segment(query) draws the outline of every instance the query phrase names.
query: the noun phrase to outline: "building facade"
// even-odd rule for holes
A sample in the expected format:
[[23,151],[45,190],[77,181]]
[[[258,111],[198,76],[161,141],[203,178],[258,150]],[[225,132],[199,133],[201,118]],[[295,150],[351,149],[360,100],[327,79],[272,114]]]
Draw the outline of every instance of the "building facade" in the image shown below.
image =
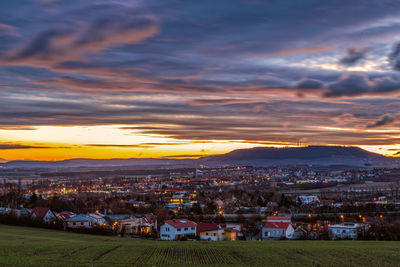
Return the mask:
[[183,219],[179,219],[175,220],[167,220],[160,228],[160,236],[161,240],[179,240],[181,237],[186,236],[195,236],[196,234],[197,225],[196,223],[189,220]]

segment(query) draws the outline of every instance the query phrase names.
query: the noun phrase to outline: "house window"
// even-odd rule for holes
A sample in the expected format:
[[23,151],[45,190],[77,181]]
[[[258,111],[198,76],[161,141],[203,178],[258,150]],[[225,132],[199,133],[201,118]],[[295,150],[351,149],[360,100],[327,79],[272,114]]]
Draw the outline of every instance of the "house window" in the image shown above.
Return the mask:
[[187,229],[189,228],[184,228],[185,231],[189,230]]
[[193,230],[194,230],[194,227],[190,228]]
[[167,232],[168,231],[171,230],[169,228],[165,228]]
[[84,224],[84,222],[81,222],[82,227]]
[[76,225],[75,221],[74,223],[73,221],[73,225]]
[[181,228],[177,228],[177,231],[181,231]]
[[216,236],[216,233],[212,234],[215,236]]

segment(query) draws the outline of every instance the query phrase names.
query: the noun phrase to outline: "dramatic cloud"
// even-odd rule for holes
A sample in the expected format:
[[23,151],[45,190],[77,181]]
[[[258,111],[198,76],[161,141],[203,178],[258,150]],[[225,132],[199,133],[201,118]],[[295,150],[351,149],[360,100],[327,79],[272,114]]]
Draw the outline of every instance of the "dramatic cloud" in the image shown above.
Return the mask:
[[348,74],[345,74],[339,78],[339,80],[332,83],[328,85],[329,91],[324,94],[328,97],[343,96],[355,96],[365,94],[371,94],[386,93],[400,90],[400,81],[397,77],[387,76],[371,79],[367,75],[363,73],[352,73]]
[[[399,18],[400,1],[368,1],[360,3],[329,1],[234,1],[165,1],[157,0],[135,1],[121,0],[45,1],[1,1],[0,6],[0,139],[4,144],[1,149],[16,150],[40,148],[14,139],[11,133],[17,129],[22,136],[34,135],[39,126],[80,126],[113,125],[133,139],[123,144],[107,141],[103,143],[89,140],[79,144],[85,150],[148,150],[172,146],[178,150],[185,145],[229,141],[237,144],[288,145],[296,144],[300,141],[311,144],[388,145],[399,143],[400,135],[393,126],[398,120],[400,89],[400,73],[393,70],[400,70]],[[174,139],[168,143],[136,141],[139,135]],[[166,154],[196,156],[200,151],[186,150]]]
[[110,46],[116,45],[133,44],[138,43],[157,33],[158,29],[154,22],[145,18],[126,18],[126,21],[114,16],[100,19],[83,29],[69,26],[54,28],[43,31],[33,38],[33,40],[23,47],[9,52],[2,63],[13,65],[22,65],[41,66],[54,69],[60,63],[84,58],[87,53],[98,53]]
[[390,61],[392,65],[394,70],[400,70],[400,42],[393,47],[393,51],[390,53],[389,57],[389,61]]
[[325,95],[327,96],[354,95],[358,95],[367,92],[371,92],[372,85],[368,77],[364,74],[357,73],[353,74],[346,74],[341,77],[338,81],[331,84],[329,86],[330,91]]
[[324,88],[324,86],[323,82],[318,80],[312,79],[302,79],[297,83],[296,88],[303,89],[320,89]]
[[369,49],[364,47],[358,48],[356,47],[352,47],[347,50],[347,53],[345,57],[341,58],[339,62],[344,65],[349,66],[355,65],[358,61],[364,58]]
[[398,114],[385,114],[375,121],[374,122],[367,125],[366,128],[374,128],[381,127],[386,125],[391,124],[396,121],[400,119],[400,115]]

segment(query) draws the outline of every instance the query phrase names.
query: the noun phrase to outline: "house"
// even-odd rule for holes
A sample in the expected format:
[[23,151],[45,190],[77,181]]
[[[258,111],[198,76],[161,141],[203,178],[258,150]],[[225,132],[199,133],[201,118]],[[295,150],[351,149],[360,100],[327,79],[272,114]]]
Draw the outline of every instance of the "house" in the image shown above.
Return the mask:
[[320,202],[318,196],[310,195],[304,195],[300,196],[297,196],[296,199],[296,203],[299,205],[304,205],[319,204]]
[[92,220],[94,224],[106,226],[104,225],[107,223],[104,217],[106,216],[100,213],[101,212],[96,211],[96,212],[88,214],[88,216],[92,217],[94,219]]
[[242,224],[238,223],[226,223],[225,228],[226,229],[231,229],[235,231],[235,235],[234,233],[236,239],[235,240],[238,238],[243,237],[242,230]]
[[92,228],[95,222],[95,221],[93,218],[93,217],[83,214],[79,214],[65,220],[66,223],[68,228]]
[[224,235],[225,240],[229,240],[232,241],[237,240],[238,235],[239,231],[237,229],[233,228],[225,228]]
[[300,223],[298,224],[297,224],[291,239],[317,239],[318,237],[318,232],[323,230],[321,229],[315,229],[314,232],[310,224]]
[[265,240],[274,240],[284,238],[292,239],[294,233],[294,229],[291,223],[291,217],[281,216],[269,216],[268,218],[267,216],[267,221],[263,227],[262,228],[262,239]]
[[150,214],[146,214],[145,217],[146,220],[148,225],[151,226],[151,230],[150,228],[149,231],[157,230],[157,217],[155,216],[151,213]]
[[117,229],[117,232],[123,235],[149,234],[150,233],[157,230],[157,219],[154,215],[150,214],[142,215],[123,215],[122,216],[116,215],[108,215],[106,218],[111,226],[112,225],[113,229]]
[[6,207],[0,207],[0,214],[5,215],[5,214],[9,215],[13,214],[12,215],[17,217],[26,216],[31,214],[29,209],[23,208],[17,209],[19,208],[12,209],[14,208]]
[[48,208],[47,208],[38,207],[31,210],[31,218],[41,220],[46,223],[50,223],[55,220],[57,219],[57,217],[55,213],[54,213]]
[[0,207],[0,214],[4,214],[2,215],[6,214],[10,214],[12,211],[12,209],[7,207]]
[[134,217],[130,217],[130,218],[123,219],[118,221],[117,224],[117,232],[122,235],[131,235],[140,233],[141,219],[139,218]]
[[16,216],[27,216],[31,215],[31,210],[26,208],[21,208],[18,213],[19,215]]
[[348,223],[344,222],[346,223],[333,225],[328,226],[329,235],[330,239],[334,240],[337,239],[350,239],[354,240],[357,239],[358,233],[362,231],[365,226],[361,224],[353,223]]
[[75,214],[75,213],[67,211],[63,211],[57,214],[57,218],[63,221],[64,221],[76,215]]
[[143,202],[138,201],[134,200],[130,201],[127,201],[126,204],[129,204],[127,205],[131,206],[135,208],[138,208],[143,205]]
[[171,198],[167,198],[166,201],[165,208],[172,211],[176,213],[180,210],[184,209],[188,209],[193,206],[193,202],[190,201],[190,198],[181,193],[182,194],[174,194]]
[[154,229],[158,229],[156,227],[156,223],[154,223],[154,220],[150,220],[150,217],[149,217],[142,215],[134,215],[130,217],[122,220],[118,220],[118,227],[117,231],[122,234],[132,235],[139,234],[147,234],[151,233]]
[[160,228],[160,236],[161,240],[176,240],[184,236],[192,235],[196,235],[196,231],[197,225],[195,222],[189,220],[183,219],[176,219],[172,220],[167,220]]
[[215,241],[224,240],[225,238],[225,233],[224,228],[220,225],[213,223],[203,223],[201,222],[197,224],[197,231],[196,229],[197,235],[201,238],[199,239]]
[[[111,226],[112,229],[117,229],[118,232],[118,228],[121,221],[126,220],[131,218],[131,215],[129,214],[110,214],[104,217],[104,220],[105,218],[107,224]],[[121,227],[120,230],[122,229]]]

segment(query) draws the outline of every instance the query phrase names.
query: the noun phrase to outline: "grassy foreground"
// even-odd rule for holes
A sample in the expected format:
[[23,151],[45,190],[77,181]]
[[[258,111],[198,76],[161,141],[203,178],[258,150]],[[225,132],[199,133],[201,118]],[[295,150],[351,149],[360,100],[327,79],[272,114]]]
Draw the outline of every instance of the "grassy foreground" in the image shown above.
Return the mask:
[[150,241],[122,238],[85,235],[33,228],[19,227],[0,225],[0,266],[400,266],[400,242],[343,241],[279,241],[271,242],[247,241],[199,242],[172,242]]

